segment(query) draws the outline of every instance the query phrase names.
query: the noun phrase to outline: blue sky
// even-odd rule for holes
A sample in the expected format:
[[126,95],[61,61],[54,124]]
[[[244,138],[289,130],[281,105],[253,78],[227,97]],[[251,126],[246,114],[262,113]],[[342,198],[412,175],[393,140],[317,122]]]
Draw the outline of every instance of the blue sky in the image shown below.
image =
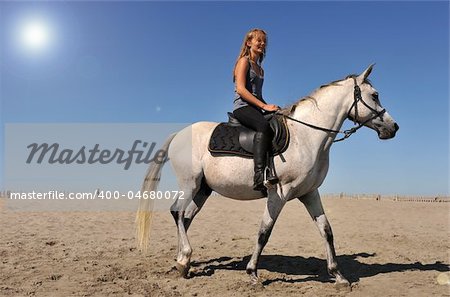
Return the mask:
[[[264,98],[283,107],[308,94],[322,84],[362,71],[371,63],[377,63],[370,79],[380,94],[381,102],[401,127],[395,139],[381,142],[373,130],[363,129],[346,141],[333,145],[329,174],[322,187],[323,193],[365,193],[433,195],[449,194],[449,2],[428,2],[145,2],[0,2],[0,88],[2,137],[5,123],[187,123],[206,120],[219,122],[226,120],[226,112],[232,109],[233,87],[231,72],[245,32],[254,27],[266,29],[269,37],[267,56],[264,63],[265,73]],[[21,28],[26,21],[39,18],[50,31],[48,41],[42,49],[34,50],[21,39]]]

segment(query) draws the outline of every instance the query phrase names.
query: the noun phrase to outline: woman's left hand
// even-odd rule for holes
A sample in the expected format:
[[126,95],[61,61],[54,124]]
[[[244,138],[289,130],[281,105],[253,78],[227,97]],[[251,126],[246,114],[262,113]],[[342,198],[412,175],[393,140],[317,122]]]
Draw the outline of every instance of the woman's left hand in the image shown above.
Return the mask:
[[280,108],[279,106],[272,104],[265,104],[263,107],[264,110],[266,111],[273,112],[279,110]]

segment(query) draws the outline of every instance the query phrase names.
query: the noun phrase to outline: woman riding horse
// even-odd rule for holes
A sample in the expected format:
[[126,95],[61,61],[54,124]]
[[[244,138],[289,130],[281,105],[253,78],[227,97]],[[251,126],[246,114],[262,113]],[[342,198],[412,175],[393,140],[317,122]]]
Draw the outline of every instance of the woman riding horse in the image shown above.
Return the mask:
[[262,191],[266,190],[264,183],[267,182],[274,184],[278,183],[278,178],[272,175],[271,170],[266,170],[268,154],[274,134],[268,121],[264,116],[265,112],[275,112],[281,108],[276,105],[266,103],[262,96],[262,87],[264,79],[264,72],[261,63],[266,55],[267,36],[266,32],[260,29],[252,29],[246,35],[243,42],[242,47],[233,71],[233,80],[235,84],[235,94],[233,115],[245,126],[256,131],[253,144],[254,162],[254,182],[253,189],[257,191]]

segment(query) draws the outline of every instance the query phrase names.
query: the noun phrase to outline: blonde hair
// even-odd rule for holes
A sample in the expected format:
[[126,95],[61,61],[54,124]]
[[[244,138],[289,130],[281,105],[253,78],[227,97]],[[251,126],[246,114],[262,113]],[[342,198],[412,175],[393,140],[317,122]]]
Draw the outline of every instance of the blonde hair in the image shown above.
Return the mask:
[[250,56],[250,47],[246,44],[258,35],[262,34],[266,40],[265,41],[266,46],[263,51],[262,55],[259,56],[258,63],[260,66],[266,55],[266,50],[268,41],[267,38],[267,34],[264,30],[256,28],[254,28],[247,32],[247,33],[244,38],[241,48],[240,52],[237,59],[233,69],[233,82],[235,79],[235,71],[238,61],[243,57]]

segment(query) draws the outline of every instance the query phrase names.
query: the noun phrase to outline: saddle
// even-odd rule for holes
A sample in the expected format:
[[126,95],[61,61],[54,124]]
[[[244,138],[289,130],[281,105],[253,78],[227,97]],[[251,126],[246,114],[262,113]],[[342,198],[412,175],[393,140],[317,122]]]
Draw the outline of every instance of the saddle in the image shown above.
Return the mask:
[[[227,123],[220,123],[214,130],[211,136],[208,148],[210,152],[213,156],[238,156],[250,158],[253,158],[253,139],[256,132],[244,126],[235,118],[231,112],[228,112],[229,119]],[[281,154],[287,149],[289,142],[289,131],[287,127],[285,118],[283,116],[272,113],[265,115],[265,117],[269,122],[274,134],[272,145],[271,155],[274,156]]]

